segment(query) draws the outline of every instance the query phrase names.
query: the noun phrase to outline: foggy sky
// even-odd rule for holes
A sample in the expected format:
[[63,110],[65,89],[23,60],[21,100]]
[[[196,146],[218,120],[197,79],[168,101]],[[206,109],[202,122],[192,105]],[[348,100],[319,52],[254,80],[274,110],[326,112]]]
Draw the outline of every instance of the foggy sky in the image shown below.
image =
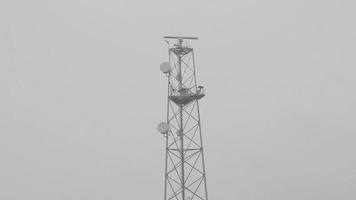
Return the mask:
[[274,0],[268,1],[174,1],[66,0],[56,1],[34,0],[30,1],[1,0],[0,8],[0,199],[9,200],[116,200],[163,199],[164,163],[164,139],[156,130],[156,125],[166,117],[166,80],[159,70],[160,63],[167,60],[167,47],[163,40],[164,35],[199,36],[199,40],[190,43],[195,49],[198,84],[206,86],[206,96],[200,103],[209,195],[209,199],[244,200],[352,200],[356,199],[356,92],[356,25],[356,4],[352,1],[313,0],[291,1]]

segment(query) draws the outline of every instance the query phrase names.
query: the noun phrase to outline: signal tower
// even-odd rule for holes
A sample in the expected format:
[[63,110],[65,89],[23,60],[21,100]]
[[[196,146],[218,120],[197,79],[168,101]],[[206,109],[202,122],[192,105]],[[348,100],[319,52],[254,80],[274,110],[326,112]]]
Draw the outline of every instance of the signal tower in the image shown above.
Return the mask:
[[166,74],[168,81],[167,116],[167,121],[159,123],[158,130],[165,136],[166,144],[165,177],[164,200],[208,200],[204,157],[199,108],[199,100],[205,96],[203,87],[197,85],[194,55],[194,49],[185,44],[185,40],[196,40],[199,38],[193,37],[181,37],[165,36],[165,40],[175,40],[176,44],[170,45],[168,41],[169,62],[163,62],[160,67],[162,72]]

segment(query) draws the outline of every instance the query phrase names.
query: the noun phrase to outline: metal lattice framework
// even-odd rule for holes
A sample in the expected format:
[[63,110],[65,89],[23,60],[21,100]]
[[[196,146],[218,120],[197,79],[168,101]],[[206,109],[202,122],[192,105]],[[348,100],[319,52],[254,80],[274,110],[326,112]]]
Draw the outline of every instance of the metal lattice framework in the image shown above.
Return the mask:
[[178,42],[169,48],[169,61],[171,69],[167,76],[168,80],[167,122],[170,128],[166,135],[166,151],[165,174],[165,187],[164,200],[193,200],[197,199],[204,200],[208,199],[203,147],[201,129],[199,106],[199,99],[205,96],[204,91],[202,86],[197,86],[194,56],[193,48],[183,45],[183,40],[190,39],[196,39],[198,38],[178,37],[164,37],[167,39],[174,39]]

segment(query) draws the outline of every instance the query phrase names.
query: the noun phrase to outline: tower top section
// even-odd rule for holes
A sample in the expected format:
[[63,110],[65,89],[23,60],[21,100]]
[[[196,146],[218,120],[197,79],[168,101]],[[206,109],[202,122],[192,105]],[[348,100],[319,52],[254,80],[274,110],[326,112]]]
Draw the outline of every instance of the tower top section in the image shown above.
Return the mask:
[[[172,39],[177,40],[177,43],[171,48],[169,48],[171,52],[172,51],[178,56],[182,56],[188,54],[191,50],[192,52],[192,48],[189,48],[188,45],[183,46],[183,40],[198,40],[198,37],[194,37],[176,36],[164,36],[164,39]],[[169,47],[169,43],[167,40],[168,45]]]

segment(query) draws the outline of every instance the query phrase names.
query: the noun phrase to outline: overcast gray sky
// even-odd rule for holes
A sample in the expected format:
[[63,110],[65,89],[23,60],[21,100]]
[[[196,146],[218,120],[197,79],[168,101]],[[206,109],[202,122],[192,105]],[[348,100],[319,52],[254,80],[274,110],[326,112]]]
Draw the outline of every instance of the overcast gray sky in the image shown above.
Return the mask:
[[58,1],[34,0],[1,0],[0,8],[0,199],[9,200],[116,200],[163,199],[164,139],[156,132],[156,126],[166,116],[166,80],[159,70],[159,64],[168,59],[163,35],[199,36],[200,40],[190,43],[195,48],[198,79],[198,83],[206,87],[206,96],[200,104],[207,167],[209,199],[244,200],[352,200],[356,199],[356,66],[356,3],[350,0],[248,1],[178,1],[62,0]]

